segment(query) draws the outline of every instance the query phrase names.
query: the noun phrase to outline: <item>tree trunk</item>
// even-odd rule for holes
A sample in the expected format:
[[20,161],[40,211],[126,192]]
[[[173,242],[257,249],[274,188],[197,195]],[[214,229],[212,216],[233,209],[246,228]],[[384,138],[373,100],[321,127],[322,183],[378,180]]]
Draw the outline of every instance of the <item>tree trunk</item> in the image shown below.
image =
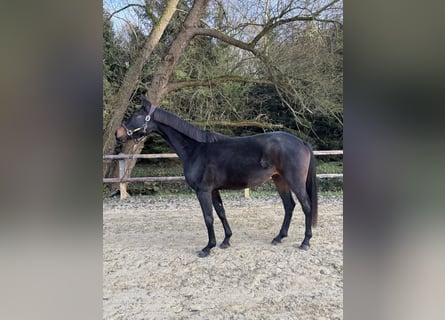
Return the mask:
[[[159,42],[161,37],[175,12],[179,0],[169,0],[165,10],[157,23],[152,30],[138,56],[134,64],[132,64],[126,74],[122,84],[112,104],[113,106],[112,116],[106,127],[103,137],[103,154],[113,154],[116,145],[115,132],[121,124],[131,96],[136,88],[142,72],[143,66],[154,49]],[[107,176],[110,169],[110,164],[104,164],[103,169],[103,175]]]
[[155,73],[148,92],[148,97],[153,105],[160,105],[162,101],[168,93],[168,82],[181,56],[195,34],[192,30],[198,26],[201,18],[209,3],[209,0],[196,0],[193,5],[184,22],[181,30],[176,37]]

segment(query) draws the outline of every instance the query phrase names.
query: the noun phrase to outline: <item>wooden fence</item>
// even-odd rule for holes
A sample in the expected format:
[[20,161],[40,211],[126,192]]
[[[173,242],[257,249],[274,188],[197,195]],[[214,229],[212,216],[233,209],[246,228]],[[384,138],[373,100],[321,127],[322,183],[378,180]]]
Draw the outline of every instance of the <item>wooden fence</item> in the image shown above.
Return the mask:
[[[129,154],[107,155],[103,155],[103,160],[119,160],[119,178],[103,178],[103,183],[120,183],[120,195],[121,199],[126,198],[127,194],[126,185],[130,182],[153,182],[176,181],[185,181],[185,176],[155,177],[127,177],[127,168],[129,160],[134,159],[153,159],[174,158],[178,158],[177,153],[165,153],[161,154]],[[332,155],[343,155],[343,150],[321,150],[313,152],[315,156]],[[343,174],[332,173],[334,174],[317,174],[317,178],[343,178]],[[245,196],[249,198],[249,189],[244,189]]]

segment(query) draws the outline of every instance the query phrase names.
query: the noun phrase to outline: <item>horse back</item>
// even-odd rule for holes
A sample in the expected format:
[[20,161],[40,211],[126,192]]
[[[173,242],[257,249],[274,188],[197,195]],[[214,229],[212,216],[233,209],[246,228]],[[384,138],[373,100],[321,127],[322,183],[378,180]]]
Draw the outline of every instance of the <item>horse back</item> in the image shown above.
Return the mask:
[[263,183],[273,175],[278,174],[283,170],[285,166],[295,166],[295,161],[305,158],[309,159],[308,154],[308,150],[303,141],[297,137],[284,132],[272,132],[258,135],[236,138],[232,138],[226,139],[212,143],[203,144],[196,150],[194,160],[189,163],[186,174],[193,184],[224,189],[239,189]]

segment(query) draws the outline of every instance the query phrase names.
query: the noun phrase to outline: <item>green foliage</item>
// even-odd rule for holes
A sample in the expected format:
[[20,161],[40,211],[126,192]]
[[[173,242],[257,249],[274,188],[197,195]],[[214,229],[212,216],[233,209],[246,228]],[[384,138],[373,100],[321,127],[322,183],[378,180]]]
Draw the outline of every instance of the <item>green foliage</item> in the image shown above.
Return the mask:
[[[343,125],[329,114],[319,112],[315,113],[305,112],[301,116],[300,122],[296,122],[288,108],[283,104],[277,91],[272,85],[255,85],[248,91],[247,100],[248,109],[252,110],[254,118],[262,118],[269,122],[282,124],[288,131],[311,143],[314,149],[325,150],[343,149]],[[307,126],[301,125],[301,123],[307,123]]]
[[112,110],[111,102],[116,92],[121,84],[128,66],[128,62],[126,58],[126,53],[114,31],[112,22],[108,18],[110,13],[104,12],[103,15],[103,105],[103,128],[105,128],[111,116]]
[[105,100],[113,94],[113,91],[117,89],[121,84],[128,66],[129,62],[127,58],[128,54],[122,44],[120,40],[116,35],[112,23],[108,18],[109,14],[104,11],[103,18],[103,70],[104,80],[106,80],[106,87],[104,87],[104,92]]
[[[334,156],[331,158],[337,158],[337,159],[330,159],[325,156],[321,157],[318,157],[317,162],[317,174],[330,173],[343,173],[343,162],[338,160],[339,156]],[[324,178],[318,180],[318,188],[319,192],[339,192],[343,190],[343,178]]]

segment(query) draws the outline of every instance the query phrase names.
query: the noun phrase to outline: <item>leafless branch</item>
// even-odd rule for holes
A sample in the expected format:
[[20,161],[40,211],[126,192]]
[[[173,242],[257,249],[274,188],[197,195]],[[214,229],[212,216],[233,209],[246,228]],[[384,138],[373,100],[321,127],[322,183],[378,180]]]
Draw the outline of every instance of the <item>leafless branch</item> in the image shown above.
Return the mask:
[[235,76],[222,76],[224,77],[219,77],[211,79],[205,80],[195,80],[176,82],[168,84],[168,92],[180,90],[186,88],[200,86],[210,86],[221,83],[228,82],[233,82],[254,83],[269,84],[273,84],[273,82],[268,80],[260,79],[254,79]]
[[191,28],[190,31],[194,36],[199,35],[208,36],[213,37],[229,44],[240,48],[251,52],[255,54],[256,54],[256,49],[251,45],[242,41],[236,39],[227,35],[227,34],[221,32],[215,29],[195,28]]
[[285,127],[281,124],[274,124],[265,122],[261,122],[257,121],[248,120],[246,121],[239,121],[235,122],[229,121],[192,121],[192,124],[199,126],[213,126],[234,127],[257,127],[265,129],[272,129],[281,128]]
[[334,0],[327,4],[314,13],[310,15],[304,16],[295,16],[290,18],[280,19],[288,12],[286,7],[278,17],[272,19],[267,23],[265,25],[263,29],[249,44],[254,47],[255,47],[258,42],[268,33],[273,29],[279,26],[289,23],[299,21],[312,21],[316,20],[321,13],[336,3],[341,0]]
[[144,5],[138,4],[129,4],[117,10],[110,14],[106,19],[106,21],[112,20],[111,19],[114,15],[127,9],[131,7],[139,7],[144,9],[144,11],[146,7]]

